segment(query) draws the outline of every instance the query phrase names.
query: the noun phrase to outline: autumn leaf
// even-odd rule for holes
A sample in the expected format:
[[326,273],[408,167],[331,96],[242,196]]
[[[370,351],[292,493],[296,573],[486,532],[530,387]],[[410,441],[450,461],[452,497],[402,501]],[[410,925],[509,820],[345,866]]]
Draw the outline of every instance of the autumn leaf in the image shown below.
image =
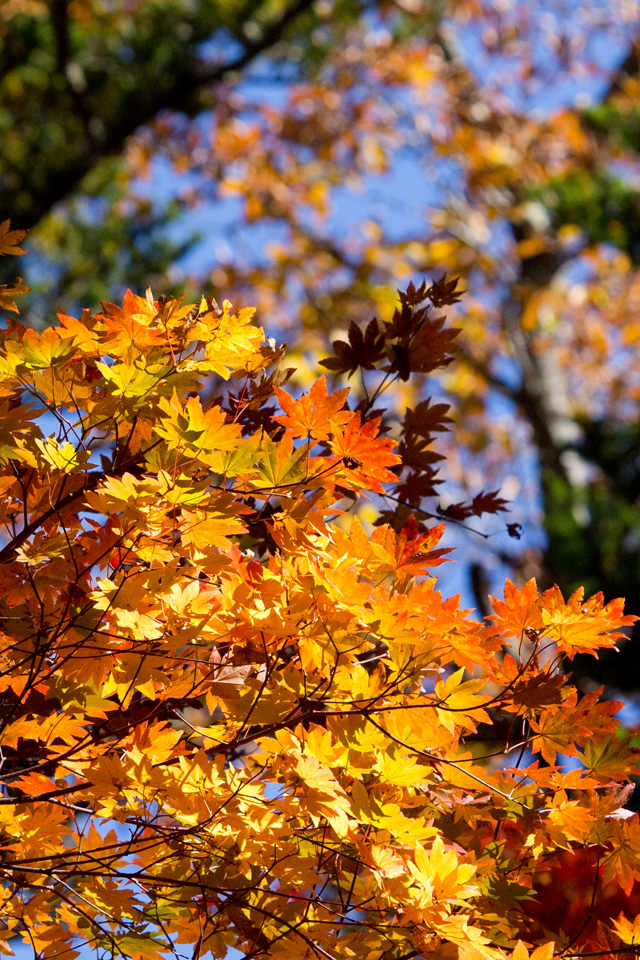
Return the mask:
[[352,320],[348,332],[348,342],[337,340],[333,342],[334,356],[321,360],[319,364],[338,374],[345,373],[350,376],[359,368],[366,370],[375,369],[377,364],[385,358],[385,335],[379,331],[378,321],[374,318],[368,324],[363,335],[359,326]]
[[157,431],[160,436],[172,441],[185,444],[193,453],[206,461],[208,457],[221,451],[233,450],[237,447],[241,429],[237,424],[227,423],[227,416],[217,407],[204,409],[199,397],[190,397],[183,406],[175,391],[171,400],[160,398],[160,408],[165,414]]
[[494,514],[499,512],[508,510],[507,503],[508,501],[498,496],[499,491],[477,494],[473,499],[470,506],[473,514],[477,516],[481,516],[485,513],[489,513]]
[[553,960],[555,944],[554,942],[550,942],[534,949],[530,953],[522,940],[518,940],[511,955],[511,960]]
[[426,373],[438,368],[449,364],[453,358],[454,341],[460,331],[454,328],[445,327],[445,316],[425,319],[412,339],[408,354],[409,369],[413,372]]
[[616,841],[603,866],[603,880],[607,882],[613,879],[629,897],[635,883],[640,881],[640,826],[637,815],[630,819],[617,822]]
[[588,741],[598,742],[606,739],[615,731],[617,724],[613,718],[622,705],[617,701],[598,702],[599,690],[585,695],[578,701],[576,692],[571,692],[562,706],[549,708],[537,720],[531,719],[531,727],[535,734],[531,745],[534,751],[539,750],[547,762],[554,764],[557,752],[572,756],[577,756],[577,746],[584,746]]
[[8,310],[12,312],[19,313],[18,308],[13,298],[23,294],[29,292],[30,288],[22,284],[22,279],[18,277],[14,284],[4,284],[0,285],[0,309]]
[[349,421],[352,415],[343,409],[349,390],[344,388],[328,396],[325,376],[321,377],[312,386],[308,394],[304,394],[299,400],[294,400],[279,387],[275,387],[275,392],[284,414],[272,418],[286,428],[288,433],[294,438],[298,437],[311,438],[315,441],[327,440],[333,431],[333,424],[340,425]]
[[545,706],[562,703],[562,690],[566,679],[560,674],[553,675],[550,671],[544,671],[539,674],[519,679],[510,691],[509,698],[515,706],[530,709],[534,709]]
[[578,589],[566,603],[557,587],[543,594],[541,615],[546,634],[569,658],[573,658],[578,652],[588,652],[597,656],[597,648],[614,647],[616,641],[626,635],[619,628],[635,623],[636,617],[622,615],[623,602],[618,600],[606,605],[601,594],[597,594],[588,601],[584,601],[584,590]]
[[432,433],[439,431],[447,431],[452,419],[446,415],[450,409],[450,405],[445,403],[432,403],[430,397],[416,405],[415,409],[407,408],[405,416],[405,426],[407,433],[413,433],[428,439]]
[[347,481],[376,492],[384,492],[382,484],[396,481],[398,477],[387,468],[400,463],[400,456],[391,452],[396,443],[388,438],[378,436],[380,424],[378,419],[372,420],[362,423],[360,413],[354,413],[345,421],[343,426],[335,426],[329,445],[333,456],[343,463]]
[[475,887],[467,883],[474,875],[476,871],[475,865],[460,863],[454,849],[446,850],[441,837],[436,837],[429,853],[420,844],[416,846],[415,863],[409,861],[409,869],[423,891],[423,896],[440,901],[447,900],[463,900],[473,895]]
[[0,256],[11,255],[22,255],[27,252],[20,248],[19,244],[27,234],[28,231],[17,229],[11,230],[10,223],[8,219],[0,223]]
[[490,618],[495,621],[496,627],[502,635],[520,638],[524,636],[526,630],[530,631],[529,638],[534,642],[539,637],[539,632],[544,625],[538,602],[539,596],[535,580],[531,579],[519,590],[510,580],[506,581],[504,591],[504,602],[491,597],[491,601],[494,611]]
[[640,753],[629,745],[630,738],[617,735],[612,735],[603,741],[587,740],[582,750],[582,760],[587,771],[602,779],[623,780],[629,777],[638,766],[640,762]]
[[621,913],[617,920],[614,920],[612,924],[613,928],[622,941],[627,944],[634,945],[640,942],[640,916],[636,917],[631,921]]

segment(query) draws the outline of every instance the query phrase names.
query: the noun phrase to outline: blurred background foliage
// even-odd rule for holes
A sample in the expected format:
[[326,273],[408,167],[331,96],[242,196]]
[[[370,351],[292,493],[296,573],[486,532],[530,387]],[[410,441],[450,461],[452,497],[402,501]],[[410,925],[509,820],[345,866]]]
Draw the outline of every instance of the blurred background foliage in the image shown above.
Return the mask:
[[[302,342],[296,356],[298,384],[307,387],[317,359],[350,325],[392,315],[396,287],[446,273],[463,277],[458,361],[437,379],[425,376],[417,389],[401,385],[394,400],[401,409],[429,395],[453,401],[455,420],[441,447],[448,456],[441,505],[496,487],[513,503],[509,523],[522,525],[522,540],[514,540],[498,518],[478,536],[459,528],[458,582],[481,610],[487,610],[487,593],[505,572],[519,580],[535,574],[541,584],[627,596],[629,612],[640,614],[640,78],[638,10],[634,2],[541,0],[198,0],[5,0],[0,5],[0,202],[4,218],[30,230],[24,278],[33,289],[26,319],[37,326],[48,322],[58,306],[70,312],[151,284],[154,294],[202,291],[259,306],[259,320],[274,336]],[[640,658],[631,643],[618,655],[573,664],[584,688],[603,682],[640,706]],[[3,282],[14,278],[11,265],[2,264]]]

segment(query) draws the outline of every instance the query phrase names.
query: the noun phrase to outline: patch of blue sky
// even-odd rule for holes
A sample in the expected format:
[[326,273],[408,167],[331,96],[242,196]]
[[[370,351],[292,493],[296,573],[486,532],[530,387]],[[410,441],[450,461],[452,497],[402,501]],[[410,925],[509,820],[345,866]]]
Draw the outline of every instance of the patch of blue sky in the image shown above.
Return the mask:
[[286,789],[282,783],[277,781],[270,781],[265,783],[264,794],[264,798],[268,800],[282,799],[286,793]]
[[[516,107],[538,118],[569,106],[583,107],[595,100],[607,89],[609,73],[617,67],[625,51],[629,36],[639,22],[637,6],[602,0],[562,0],[514,0],[500,5],[500,24],[502,28],[511,25],[528,36],[532,73],[522,73],[520,56],[499,53],[498,35],[491,15],[477,19],[456,30],[458,48],[467,64],[485,88],[499,89],[500,95],[510,100]],[[492,31],[496,33],[493,49],[486,47],[487,34]]]
[[[427,208],[437,205],[439,187],[425,176],[421,164],[412,156],[405,154],[395,158],[387,172],[367,177],[362,188],[347,184],[340,185],[331,190],[330,213],[325,230],[329,240],[343,239],[348,234],[358,236],[363,221],[375,221],[384,229],[386,238],[391,242],[400,242],[413,236],[422,229],[426,235],[428,228]],[[202,276],[216,266],[240,262],[254,266],[268,263],[270,246],[275,243],[286,243],[289,231],[285,221],[272,219],[244,225],[242,218],[243,199],[239,197],[208,197],[183,214],[169,229],[169,237],[179,244],[196,234],[200,237],[176,265],[183,275]],[[151,180],[136,182],[136,191],[160,205],[167,203],[182,191],[196,185],[196,178],[169,178],[166,161],[160,158],[154,164]],[[312,210],[299,209],[298,213],[301,223],[311,222]],[[205,195],[213,191],[203,183]]]
[[617,715],[623,726],[627,728],[634,729],[640,728],[640,694],[626,694],[620,696],[625,696],[623,704]]
[[[399,124],[406,127],[407,146],[393,154],[389,169],[363,176],[360,184],[345,183],[331,190],[331,212],[325,229],[330,237],[341,240],[348,233],[357,233],[362,221],[375,220],[383,227],[389,242],[399,242],[413,236],[422,229],[426,236],[428,219],[426,211],[437,206],[443,193],[460,188],[458,167],[452,161],[442,158],[428,163],[429,170],[425,170],[426,139],[413,128],[414,105],[407,90],[395,89],[391,95]],[[135,193],[151,202],[157,215],[173,200],[197,188],[202,198],[198,204],[184,211],[177,221],[169,225],[168,234],[174,242],[182,243],[195,235],[200,237],[176,265],[178,273],[202,276],[216,266],[232,261],[255,265],[261,262],[270,243],[284,239],[285,224],[276,220],[266,220],[247,225],[242,223],[242,198],[218,196],[217,185],[201,173],[177,174],[166,157],[158,156],[151,163],[148,178],[135,180]],[[291,86],[280,79],[278,66],[263,58],[236,89],[243,102],[242,118],[250,123],[261,122],[260,109],[266,106],[284,108],[291,92]],[[211,135],[211,114],[207,112],[193,121],[205,143]],[[349,97],[355,103],[366,99],[371,93],[363,86],[350,90]],[[303,224],[314,215],[302,207],[296,212]],[[291,144],[290,149],[300,151],[303,162],[305,147]],[[237,176],[243,176],[240,164]]]
[[238,197],[226,197],[215,200],[205,200],[170,228],[170,237],[177,242],[183,242],[196,232],[201,237],[178,262],[177,266],[183,275],[201,276],[217,265],[229,265],[240,261],[256,266],[268,263],[268,247],[275,242],[287,242],[288,228],[284,222],[274,221],[262,221],[246,226],[242,225],[241,208],[243,201]]
[[177,196],[185,190],[197,186],[199,179],[196,173],[188,172],[176,174],[168,157],[160,154],[153,157],[149,165],[147,176],[138,178],[133,182],[136,195],[150,202],[154,213],[161,212]]
[[198,45],[198,52],[203,61],[211,67],[221,64],[228,64],[233,62],[242,55],[244,48],[242,43],[227,29],[223,27],[215,31],[212,36]]
[[423,165],[407,151],[395,157],[388,171],[367,177],[361,188],[343,184],[332,190],[331,199],[332,212],[328,223],[329,232],[344,235],[344,231],[356,231],[363,221],[374,220],[384,229],[385,238],[393,242],[399,242],[413,237],[420,224],[427,233],[427,209],[436,205],[441,194],[437,184],[425,177]]

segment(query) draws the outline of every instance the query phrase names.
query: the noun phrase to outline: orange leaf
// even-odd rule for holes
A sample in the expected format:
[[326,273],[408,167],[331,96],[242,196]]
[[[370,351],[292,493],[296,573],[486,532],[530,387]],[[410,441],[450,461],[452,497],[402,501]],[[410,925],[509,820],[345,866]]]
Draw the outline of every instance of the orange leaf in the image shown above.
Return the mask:
[[401,458],[390,451],[396,445],[394,440],[384,437],[378,437],[380,417],[361,424],[360,412],[350,415],[349,421],[341,428],[334,429],[330,445],[333,455],[344,462],[346,475],[352,482],[362,488],[377,492],[384,493],[382,483],[396,482],[398,477],[387,468],[401,462]]
[[323,375],[312,386],[308,394],[304,394],[299,400],[294,400],[287,392],[276,386],[275,392],[284,414],[272,417],[275,421],[286,427],[287,431],[293,438],[309,436],[316,441],[327,440],[333,431],[333,424],[345,424],[352,415],[347,411],[342,411],[350,388],[344,388],[328,396],[326,383],[326,379]]
[[584,589],[578,589],[566,603],[558,588],[555,587],[541,595],[541,615],[545,629],[545,636],[554,641],[569,658],[573,658],[576,653],[587,652],[597,656],[596,649],[614,647],[616,640],[626,635],[619,628],[632,625],[638,618],[631,615],[623,616],[624,601],[618,598],[605,606],[603,597],[600,592],[584,602]]
[[505,638],[512,637],[521,638],[527,628],[538,630],[542,628],[543,622],[538,607],[539,596],[535,579],[530,579],[520,590],[507,578],[504,590],[504,602],[490,597],[495,613],[488,618],[494,620],[501,636]]

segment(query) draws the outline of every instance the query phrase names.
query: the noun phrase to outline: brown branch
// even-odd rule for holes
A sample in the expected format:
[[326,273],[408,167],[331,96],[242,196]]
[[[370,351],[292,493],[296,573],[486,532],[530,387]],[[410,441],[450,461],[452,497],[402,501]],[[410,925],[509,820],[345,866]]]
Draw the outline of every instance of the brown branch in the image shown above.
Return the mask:
[[64,75],[69,57],[69,45],[68,22],[67,0],[50,0],[51,20],[56,40],[56,51],[57,59],[56,68],[59,73]]

